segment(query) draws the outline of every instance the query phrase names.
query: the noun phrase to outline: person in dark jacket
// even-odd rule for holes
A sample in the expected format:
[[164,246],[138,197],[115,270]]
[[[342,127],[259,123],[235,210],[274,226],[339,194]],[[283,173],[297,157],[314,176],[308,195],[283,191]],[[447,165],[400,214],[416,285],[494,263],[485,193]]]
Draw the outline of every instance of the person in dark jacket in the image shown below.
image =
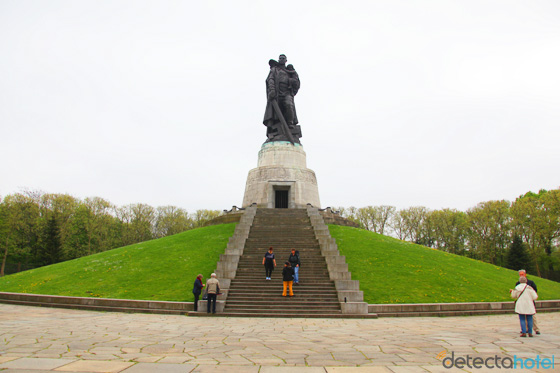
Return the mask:
[[[533,316],[533,328],[536,334],[540,336],[540,330],[537,324],[537,321],[536,312]],[[537,286],[534,281],[527,279],[527,285],[531,287],[535,292],[536,293],[538,293]],[[525,277],[526,279],[526,270],[523,269],[518,271],[520,277]],[[517,281],[516,286],[520,284],[520,281]]]
[[300,264],[299,252],[292,248],[291,253],[288,259],[294,271],[294,284],[297,285],[299,284],[299,272]]
[[266,280],[271,280],[272,271],[273,271],[275,266],[276,266],[275,256],[273,252],[273,248],[271,246],[268,251],[264,255],[262,264],[265,266],[266,278]]
[[205,286],[202,281],[203,277],[200,273],[195,280],[192,292],[193,292],[194,296],[194,311],[196,312],[198,308],[198,303],[200,295],[204,286]]
[[290,262],[285,262],[285,267],[284,267],[282,272],[283,278],[283,292],[282,296],[287,296],[287,287],[289,287],[290,297],[294,296],[292,286],[293,283],[294,269],[291,267]]

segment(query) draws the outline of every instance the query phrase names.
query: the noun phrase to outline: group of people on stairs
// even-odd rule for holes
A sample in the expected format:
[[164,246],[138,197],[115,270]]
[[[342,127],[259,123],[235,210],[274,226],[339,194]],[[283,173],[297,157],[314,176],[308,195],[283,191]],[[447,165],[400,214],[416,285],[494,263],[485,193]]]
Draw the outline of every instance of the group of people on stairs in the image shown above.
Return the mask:
[[[282,296],[287,296],[288,288],[290,297],[294,296],[293,289],[293,284],[299,285],[299,270],[301,263],[299,255],[299,252],[292,248],[291,253],[288,259],[285,263],[282,271],[283,287],[283,291]],[[270,247],[263,257],[262,263],[265,268],[265,280],[271,280],[272,273],[276,265],[275,255],[273,251],[273,247]]]
[[[216,303],[217,297],[220,293],[219,282],[215,273],[211,273],[211,277],[204,286],[203,282],[203,275],[199,274],[195,280],[193,288],[194,300],[194,312],[198,311],[198,302],[205,287],[205,293],[202,300],[207,300],[207,313],[216,313]],[[293,284],[299,285],[299,268],[301,264],[298,250],[292,249],[288,261],[286,261],[282,272],[283,284],[283,297],[288,296],[288,289],[290,298],[294,296],[293,289]],[[263,257],[262,265],[264,265],[266,274],[265,280],[271,280],[272,273],[276,265],[275,255],[273,251],[273,247],[270,247]]]

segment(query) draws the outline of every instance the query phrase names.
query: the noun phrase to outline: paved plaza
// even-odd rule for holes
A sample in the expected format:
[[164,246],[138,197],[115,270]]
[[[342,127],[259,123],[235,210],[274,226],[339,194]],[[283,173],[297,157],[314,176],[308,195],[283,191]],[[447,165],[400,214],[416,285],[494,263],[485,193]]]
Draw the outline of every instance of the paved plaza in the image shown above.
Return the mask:
[[[554,354],[557,361],[560,354],[560,313],[539,314],[542,335],[531,338],[520,338],[518,318],[515,314],[471,317],[350,319],[306,319],[197,317],[111,313],[19,306],[0,304],[0,371],[13,372],[121,372],[132,373],[155,372],[255,372],[266,373],[309,372],[349,373],[358,372],[447,372],[460,370],[443,368],[441,359],[444,355],[485,357],[551,358]],[[560,371],[560,360],[555,362],[556,369],[531,369],[542,372]],[[499,369],[467,369],[462,371],[503,371]]]

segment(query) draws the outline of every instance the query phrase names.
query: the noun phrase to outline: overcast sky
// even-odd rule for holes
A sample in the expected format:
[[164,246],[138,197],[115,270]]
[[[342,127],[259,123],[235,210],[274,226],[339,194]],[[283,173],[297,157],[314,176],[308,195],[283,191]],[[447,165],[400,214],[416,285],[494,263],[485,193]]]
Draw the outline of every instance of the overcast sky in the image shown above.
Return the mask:
[[201,208],[222,210],[242,203],[247,173],[257,165],[257,154],[266,137],[262,121],[266,103],[265,86],[269,60],[284,52],[299,74],[302,86],[295,100],[308,167],[316,172],[322,206],[392,205],[401,208],[417,206],[466,210],[485,200],[512,199],[529,191],[560,187],[560,2],[531,0],[353,1],[52,1],[0,0],[0,197],[26,188],[81,197],[100,196],[117,205],[141,202],[154,206],[173,205],[192,211]]

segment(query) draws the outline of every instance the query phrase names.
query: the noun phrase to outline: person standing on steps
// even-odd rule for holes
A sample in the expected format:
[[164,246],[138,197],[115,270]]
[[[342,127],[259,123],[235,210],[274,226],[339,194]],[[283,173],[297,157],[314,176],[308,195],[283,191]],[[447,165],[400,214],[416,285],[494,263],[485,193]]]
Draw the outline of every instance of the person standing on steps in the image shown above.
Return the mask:
[[216,312],[216,304],[217,296],[219,292],[219,282],[216,277],[216,273],[212,273],[211,278],[207,281],[206,285],[208,297],[207,304],[207,311],[208,315],[211,311],[214,315]]
[[[539,335],[541,334],[537,322],[536,312],[533,316],[533,328],[536,334]],[[538,294],[537,286],[533,280],[527,279],[527,285],[529,286]],[[525,277],[526,279],[526,270],[522,269],[518,271],[520,277]],[[518,281],[515,286],[519,285],[521,283]]]
[[270,247],[263,257],[263,264],[265,268],[266,276],[265,280],[271,280],[272,271],[273,271],[276,266],[275,256],[273,252],[273,248],[271,247]]
[[283,297],[287,296],[286,291],[289,286],[290,290],[290,297],[294,297],[294,292],[292,288],[292,284],[294,283],[294,270],[290,264],[290,262],[286,262],[284,265],[284,269],[282,271],[282,280],[284,283],[284,292],[283,290],[282,295]]
[[200,295],[204,286],[205,286],[202,282],[203,277],[200,273],[195,280],[192,292],[194,295],[194,311],[196,312],[198,309],[198,303]]
[[293,248],[292,247],[291,253],[288,260],[290,263],[294,271],[294,277],[293,281],[294,285],[298,285],[299,283],[299,272],[300,264],[299,251],[297,251]]
[[289,287],[289,296],[291,297],[294,295],[292,286],[293,282],[294,274],[294,269],[291,267],[290,262],[285,262],[285,266],[284,266],[282,274],[283,274],[283,292],[282,296],[286,297],[287,295],[287,287]]

